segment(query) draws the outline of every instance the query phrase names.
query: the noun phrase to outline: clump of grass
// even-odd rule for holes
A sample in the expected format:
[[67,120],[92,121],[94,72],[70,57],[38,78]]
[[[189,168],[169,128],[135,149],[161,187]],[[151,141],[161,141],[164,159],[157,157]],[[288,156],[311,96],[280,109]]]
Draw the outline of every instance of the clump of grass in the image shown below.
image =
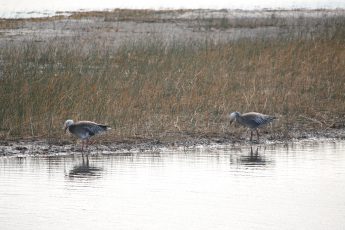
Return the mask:
[[61,138],[63,122],[68,118],[76,120],[92,120],[106,123],[114,128],[115,138],[145,137],[160,138],[168,132],[180,132],[223,135],[229,132],[226,116],[230,111],[255,111],[281,116],[281,120],[277,125],[276,129],[284,132],[297,126],[311,128],[328,128],[339,119],[344,119],[345,109],[345,79],[344,74],[345,44],[342,36],[327,36],[323,38],[305,39],[244,40],[221,43],[215,43],[211,41],[180,41],[167,45],[157,38],[151,40],[129,41],[117,49],[104,49],[102,42],[77,40],[72,44],[56,39],[45,45],[33,42],[9,44],[0,50],[1,63],[0,76],[0,130],[6,137],[44,137]]
[[38,23],[41,22],[45,22],[59,20],[63,19],[66,17],[63,15],[57,15],[55,16],[48,17],[32,18],[22,18],[8,19],[0,18],[0,29],[3,30],[11,30],[20,28],[24,27],[26,23],[30,22],[34,22]]
[[[125,21],[146,22],[159,22],[164,20],[166,16],[172,16],[183,13],[189,10],[163,10],[135,9],[131,10],[127,9],[115,9],[110,11],[100,11],[78,12],[74,12],[67,18],[74,19],[88,18],[93,17],[104,18],[104,21],[108,22],[119,21]],[[173,19],[171,18],[169,17],[169,19]]]
[[17,19],[0,19],[0,29],[4,30],[7,29],[16,29],[20,27],[24,24],[23,20]]

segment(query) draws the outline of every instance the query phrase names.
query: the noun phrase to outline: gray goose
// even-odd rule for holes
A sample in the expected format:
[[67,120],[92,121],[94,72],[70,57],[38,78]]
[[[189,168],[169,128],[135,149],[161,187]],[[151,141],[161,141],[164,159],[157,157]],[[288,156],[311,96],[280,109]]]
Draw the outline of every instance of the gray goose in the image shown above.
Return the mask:
[[69,132],[76,136],[82,140],[82,152],[84,148],[84,142],[86,142],[86,147],[88,146],[89,138],[95,135],[108,130],[111,129],[108,125],[99,124],[94,122],[88,121],[81,121],[75,122],[72,120],[66,120],[65,122],[64,129],[66,134],[68,128]]
[[229,114],[230,122],[231,123],[235,121],[240,124],[250,129],[251,130],[251,134],[250,141],[252,141],[253,131],[255,130],[257,134],[257,141],[259,141],[259,135],[258,128],[259,128],[266,125],[270,123],[275,119],[277,119],[276,117],[259,113],[255,112],[250,112],[242,114],[238,112],[233,112]]

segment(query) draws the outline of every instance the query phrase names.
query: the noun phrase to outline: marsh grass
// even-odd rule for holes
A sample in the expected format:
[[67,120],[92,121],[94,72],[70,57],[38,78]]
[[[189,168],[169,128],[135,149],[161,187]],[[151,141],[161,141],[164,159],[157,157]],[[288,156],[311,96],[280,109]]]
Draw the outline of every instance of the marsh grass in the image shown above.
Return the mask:
[[151,10],[147,9],[141,10],[115,9],[110,11],[102,11],[80,12],[75,12],[71,14],[68,18],[73,19],[80,19],[93,17],[104,18],[104,21],[108,22],[119,21],[124,21],[145,22],[159,22],[164,20],[164,15],[170,15],[169,19],[173,19],[170,17],[184,12],[188,12],[190,10]]
[[[345,58],[344,34],[333,36],[326,36],[309,39],[245,39],[223,43],[216,43],[209,40],[201,41],[177,41],[168,45],[155,37],[150,40],[128,41],[116,49],[105,49],[101,41],[88,41],[76,39],[72,44],[55,38],[45,45],[29,41],[18,44],[8,44],[0,50],[1,63],[0,76],[0,133],[5,138],[24,137],[63,138],[62,125],[66,119],[83,120],[91,120],[108,124],[113,127],[112,133],[108,134],[107,139],[146,138],[163,138],[170,132],[220,136],[244,130],[229,127],[226,115],[231,111],[255,111],[275,115],[281,119],[274,125],[277,133],[287,138],[294,129],[310,130],[331,128],[336,123],[345,119],[345,78],[344,74]],[[342,33],[344,24],[340,24],[337,33]]]

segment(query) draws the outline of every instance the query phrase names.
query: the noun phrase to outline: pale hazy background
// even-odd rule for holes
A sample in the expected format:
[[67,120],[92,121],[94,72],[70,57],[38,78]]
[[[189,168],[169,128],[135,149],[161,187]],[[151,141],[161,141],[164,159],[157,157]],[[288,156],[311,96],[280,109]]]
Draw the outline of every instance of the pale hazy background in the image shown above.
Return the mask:
[[324,8],[330,9],[339,8],[345,8],[345,0],[176,0],[172,1],[152,0],[127,0],[123,1],[109,0],[0,0],[0,17],[9,17],[13,18],[24,17],[34,17],[51,15],[58,11],[94,10],[100,10],[116,8],[137,8],[162,9],[193,8],[199,8],[220,9],[224,8],[229,9],[244,9],[248,10],[268,8],[281,8],[285,9],[298,8],[309,8],[307,9]]

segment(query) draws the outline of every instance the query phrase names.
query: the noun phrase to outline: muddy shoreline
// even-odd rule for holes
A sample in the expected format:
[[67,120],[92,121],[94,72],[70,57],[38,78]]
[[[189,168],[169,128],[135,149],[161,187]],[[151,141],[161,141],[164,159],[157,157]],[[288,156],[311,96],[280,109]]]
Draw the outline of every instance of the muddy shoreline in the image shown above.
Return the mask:
[[289,137],[284,137],[280,134],[271,134],[267,133],[263,134],[259,142],[255,140],[251,142],[248,135],[244,134],[239,136],[230,133],[222,135],[217,134],[211,135],[180,134],[179,138],[175,134],[169,138],[156,139],[142,138],[137,138],[125,139],[114,141],[106,141],[97,139],[93,139],[93,144],[88,147],[83,153],[81,150],[81,146],[79,141],[73,138],[61,140],[51,139],[30,139],[0,140],[0,157],[6,157],[13,156],[17,157],[36,156],[64,156],[76,154],[104,155],[109,154],[117,155],[130,154],[138,154],[148,152],[155,152],[159,153],[168,150],[173,150],[182,151],[195,148],[209,148],[218,147],[241,148],[248,148],[252,146],[261,147],[273,147],[279,145],[291,145],[299,143],[313,143],[332,142],[340,140],[345,140],[345,132],[341,129],[330,129],[328,130],[307,132],[297,131]]

